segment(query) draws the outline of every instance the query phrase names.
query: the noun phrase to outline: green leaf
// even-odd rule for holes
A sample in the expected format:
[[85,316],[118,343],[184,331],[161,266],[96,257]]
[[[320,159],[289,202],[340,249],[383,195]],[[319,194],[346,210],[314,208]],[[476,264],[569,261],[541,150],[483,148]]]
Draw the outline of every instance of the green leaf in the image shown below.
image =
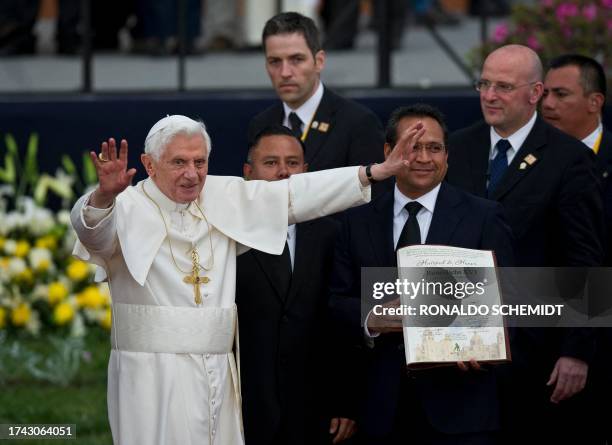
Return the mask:
[[98,180],[96,170],[92,160],[91,159],[89,153],[83,153],[83,174],[84,180],[86,185],[91,185],[97,183]]
[[72,175],[76,175],[77,171],[76,167],[74,163],[70,157],[68,155],[64,154],[61,159],[62,165],[67,174]]
[[5,136],[5,143],[7,148],[7,152],[12,154],[17,157],[19,156],[18,151],[18,149],[16,141],[13,136],[9,133],[8,132]]
[[32,133],[29,138],[24,165],[24,170],[25,180],[32,185],[36,184],[39,175],[37,162],[38,142],[38,137],[37,133]]

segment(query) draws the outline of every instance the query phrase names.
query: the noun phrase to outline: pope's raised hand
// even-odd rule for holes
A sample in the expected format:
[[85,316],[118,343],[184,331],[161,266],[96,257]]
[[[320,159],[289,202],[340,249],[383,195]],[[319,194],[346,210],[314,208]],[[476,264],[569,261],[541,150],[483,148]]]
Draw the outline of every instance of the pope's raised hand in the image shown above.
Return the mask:
[[[421,122],[417,122],[404,131],[384,162],[380,164],[376,164],[371,167],[371,174],[373,179],[377,181],[381,181],[400,173],[402,169],[409,167],[415,156],[413,148],[425,132],[425,128]],[[365,186],[368,182],[363,167],[359,172],[361,183]]]
[[97,172],[99,183],[98,187],[90,197],[90,204],[95,207],[100,208],[106,208],[110,206],[117,195],[127,188],[130,184],[136,172],[136,168],[127,169],[127,161],[128,145],[126,140],[122,140],[120,146],[119,153],[117,153],[116,142],[111,137],[108,141],[101,144],[101,150],[99,156],[95,151],[90,152],[90,156],[93,162]]
[[396,175],[404,168],[409,166],[414,159],[415,153],[413,149],[415,144],[418,142],[425,132],[425,128],[421,122],[417,122],[404,131],[394,147],[383,164],[386,166],[391,176]]

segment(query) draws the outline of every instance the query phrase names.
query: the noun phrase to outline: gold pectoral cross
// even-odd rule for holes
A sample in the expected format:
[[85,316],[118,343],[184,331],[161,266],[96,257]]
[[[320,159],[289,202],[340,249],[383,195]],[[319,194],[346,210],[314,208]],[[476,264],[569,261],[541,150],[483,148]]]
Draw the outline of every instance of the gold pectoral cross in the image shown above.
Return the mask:
[[196,250],[194,248],[192,251],[192,261],[193,265],[191,274],[184,277],[184,282],[190,284],[194,285],[194,300],[196,305],[202,304],[202,299],[200,291],[200,284],[207,284],[210,280],[207,276],[199,276],[199,271],[201,266],[199,264],[199,256]]

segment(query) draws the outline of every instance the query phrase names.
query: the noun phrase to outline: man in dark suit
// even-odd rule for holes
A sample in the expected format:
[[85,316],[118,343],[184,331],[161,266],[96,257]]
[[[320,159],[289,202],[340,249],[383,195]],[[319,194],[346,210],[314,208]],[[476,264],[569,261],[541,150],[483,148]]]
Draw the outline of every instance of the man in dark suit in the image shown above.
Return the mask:
[[325,65],[325,53],[321,48],[318,31],[312,19],[296,13],[288,12],[279,14],[267,21],[263,31],[263,46],[266,58],[266,68],[273,86],[281,101],[254,117],[249,126],[249,139],[269,125],[280,124],[290,128],[304,142],[310,171],[314,171],[345,166],[366,165],[382,161],[383,130],[378,119],[371,111],[356,103],[342,98],[321,84],[320,75]]
[[[595,60],[586,56],[575,54],[566,54],[551,60],[544,82],[544,92],[541,106],[543,117],[550,124],[581,141],[596,154],[596,162],[604,206],[606,225],[606,255],[604,265],[608,267],[612,265],[612,183],[609,178],[612,168],[612,134],[602,125],[602,112],[606,97],[606,79],[603,67]],[[597,329],[597,349],[590,378],[594,400],[606,405],[612,396],[612,385],[609,378],[612,373],[612,329],[608,328]],[[603,412],[598,424],[608,442],[612,444],[612,428]],[[608,299],[610,285],[609,278],[598,284],[599,288],[604,289],[604,295],[591,295],[600,301]],[[609,274],[608,270],[601,270],[600,277]]]
[[[389,155],[399,134],[420,123],[424,132],[408,157],[409,166],[396,176],[396,186],[368,205],[347,211],[343,216],[343,226],[336,250],[331,288],[331,302],[334,319],[353,333],[354,339],[363,337],[360,313],[361,267],[396,267],[396,249],[407,244],[435,244],[476,249],[494,250],[499,265],[510,265],[512,261],[511,233],[503,218],[503,209],[499,204],[475,197],[443,182],[447,169],[446,129],[440,113],[433,107],[419,104],[395,110],[390,119],[386,135],[385,156]],[[367,318],[366,336],[373,338],[374,347],[366,351],[367,369],[363,384],[356,386],[364,401],[364,410],[359,420],[365,444],[495,444],[500,425],[495,373],[481,368],[477,362],[470,363],[478,370],[469,370],[462,362],[459,370],[455,367],[406,372],[401,328],[381,327],[372,313]]]
[[544,82],[544,92],[541,106],[544,120],[566,133],[581,141],[595,153],[599,179],[602,185],[602,195],[606,217],[607,239],[605,265],[612,265],[612,183],[609,179],[612,169],[612,133],[602,126],[602,111],[605,103],[607,86],[604,68],[595,60],[586,56],[574,54],[567,54],[554,59],[550,63]]
[[[578,141],[544,122],[535,111],[543,91],[541,63],[536,53],[524,46],[509,45],[493,51],[485,60],[480,80],[476,84],[485,121],[451,134],[448,182],[475,194],[501,202],[516,239],[516,261],[518,266],[599,266],[603,259],[603,224],[601,200],[595,176],[593,157]],[[571,432],[580,432],[584,425],[577,416],[580,397],[575,397],[584,387],[594,348],[593,331],[583,329],[524,329],[513,330],[511,371],[509,396],[510,431],[520,438],[530,429],[548,440],[568,439]]]
[[[342,395],[335,374],[333,351],[333,333],[327,317],[328,298],[327,289],[332,260],[337,223],[334,219],[325,218],[290,226],[286,248],[281,256],[250,250],[238,257],[236,298],[240,327],[240,350],[245,437],[246,443],[265,445],[285,445],[338,443],[352,435],[354,422],[346,418],[346,411],[340,405]],[[280,180],[307,170],[301,142],[285,127],[277,125],[263,130],[252,143],[243,171],[246,178],[271,181]]]

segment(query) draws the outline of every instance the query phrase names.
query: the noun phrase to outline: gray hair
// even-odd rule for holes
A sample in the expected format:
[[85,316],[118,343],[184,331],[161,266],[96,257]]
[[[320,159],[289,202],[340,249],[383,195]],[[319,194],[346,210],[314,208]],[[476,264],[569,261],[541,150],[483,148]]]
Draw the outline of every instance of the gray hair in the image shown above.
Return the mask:
[[156,161],[160,159],[162,153],[174,137],[180,134],[188,136],[201,135],[204,139],[207,151],[207,157],[210,156],[212,149],[211,139],[206,130],[205,124],[201,121],[197,121],[181,115],[172,115],[164,118],[157,122],[150,130],[145,140],[144,152],[148,154]]

